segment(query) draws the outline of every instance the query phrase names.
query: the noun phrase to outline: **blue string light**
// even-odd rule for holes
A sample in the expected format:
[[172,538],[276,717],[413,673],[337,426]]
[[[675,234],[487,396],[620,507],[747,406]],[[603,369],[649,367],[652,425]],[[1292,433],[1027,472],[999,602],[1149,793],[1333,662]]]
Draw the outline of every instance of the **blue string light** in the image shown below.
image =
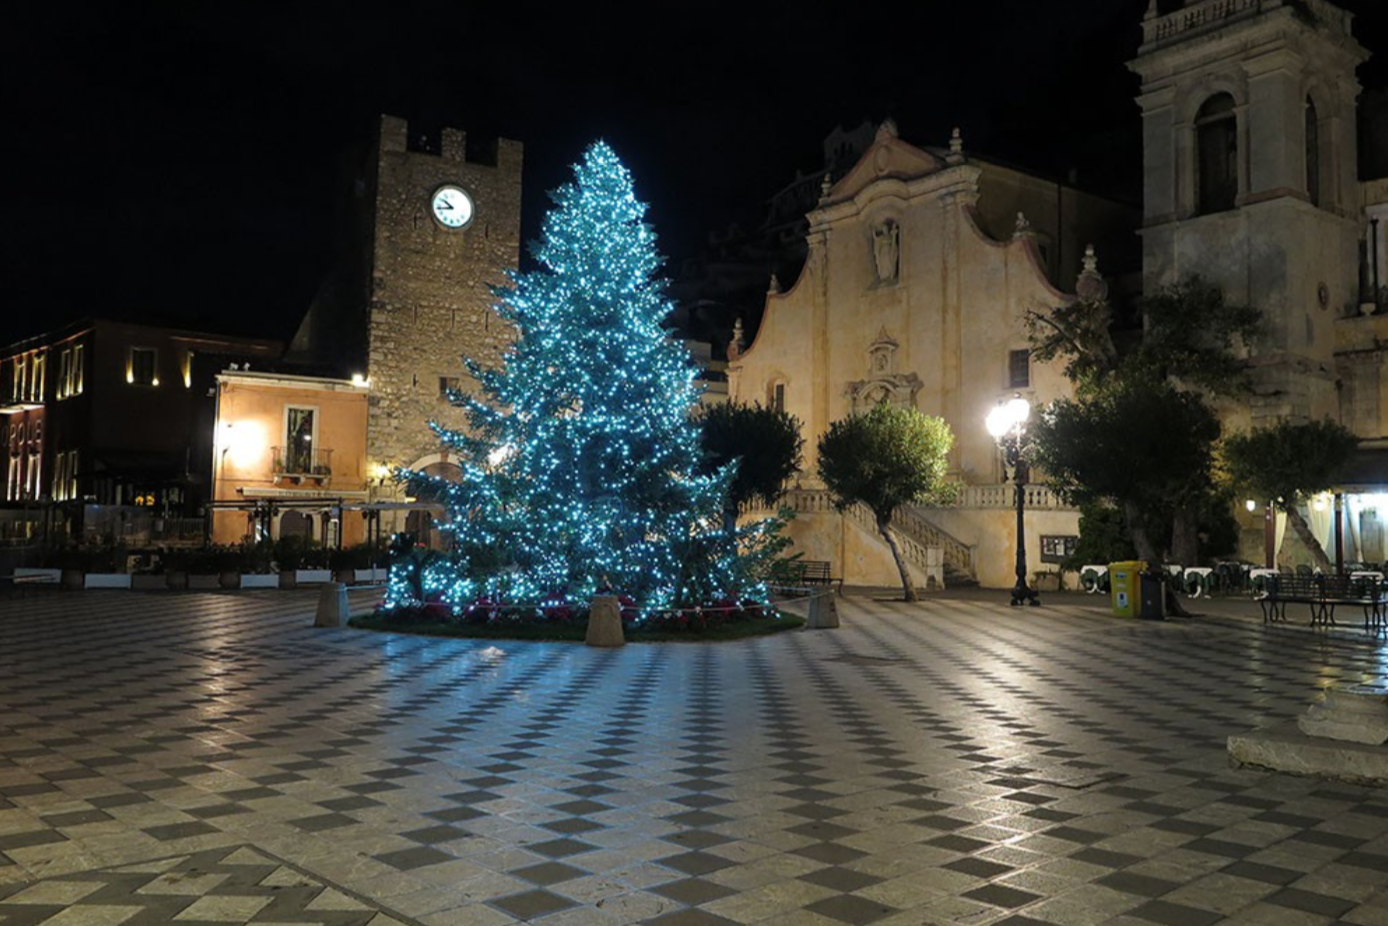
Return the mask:
[[722,532],[721,511],[733,468],[706,477],[695,474],[702,448],[691,412],[698,401],[697,371],[685,346],[664,327],[673,306],[665,296],[654,232],[645,222],[646,206],[636,199],[629,173],[609,146],[599,141],[587,149],[571,183],[558,188],[535,255],[541,269],[511,276],[511,286],[495,289],[496,310],[517,334],[495,370],[464,360],[478,387],[475,394],[450,396],[468,417],[466,432],[432,425],[441,442],[458,456],[463,474],[457,482],[402,469],[399,473],[417,495],[440,499],[450,512],[444,525],[454,549],[413,573],[393,567],[386,607],[415,606],[418,592],[460,614],[477,600],[529,604],[551,614],[565,601],[582,603],[607,587],[633,599],[640,614],[731,598],[767,599],[747,550],[763,549],[779,522],[759,522],[733,537]]

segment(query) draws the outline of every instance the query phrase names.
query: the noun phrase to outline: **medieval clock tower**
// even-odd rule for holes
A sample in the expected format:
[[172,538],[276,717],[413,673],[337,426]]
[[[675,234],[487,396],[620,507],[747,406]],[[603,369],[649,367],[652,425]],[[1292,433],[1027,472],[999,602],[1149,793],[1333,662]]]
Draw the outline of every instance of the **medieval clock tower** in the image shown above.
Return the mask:
[[1143,42],[1130,67],[1140,75],[1144,141],[1143,283],[1145,292],[1197,275],[1222,288],[1227,298],[1262,309],[1268,333],[1255,350],[1255,392],[1244,425],[1284,418],[1315,418],[1335,416],[1335,320],[1356,311],[1358,298],[1359,190],[1356,166],[1356,68],[1368,55],[1351,34],[1351,16],[1325,0],[1189,0],[1173,11],[1153,0],[1143,23]]
[[446,400],[448,387],[470,388],[463,357],[494,365],[509,335],[494,310],[491,286],[506,284],[506,272],[516,270],[519,255],[522,144],[500,138],[490,156],[469,158],[464,132],[446,127],[437,138],[414,136],[405,120],[383,115],[373,145],[365,156],[350,197],[337,266],[322,287],[294,340],[290,356],[331,366],[339,376],[363,375],[370,383],[367,444],[368,466],[376,477],[378,499],[397,493],[386,473],[399,465],[446,475],[453,467],[428,424],[433,420],[454,429],[463,426],[463,415]]

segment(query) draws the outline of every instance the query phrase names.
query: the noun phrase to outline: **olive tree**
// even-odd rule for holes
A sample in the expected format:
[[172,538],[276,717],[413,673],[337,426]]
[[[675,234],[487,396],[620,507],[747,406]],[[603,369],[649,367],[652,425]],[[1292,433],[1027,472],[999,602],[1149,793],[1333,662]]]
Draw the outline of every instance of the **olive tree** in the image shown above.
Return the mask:
[[892,553],[902,584],[905,601],[918,599],[899,545],[890,526],[895,511],[905,504],[939,504],[953,499],[955,486],[945,481],[948,454],[953,444],[953,434],[944,420],[913,409],[880,404],[867,412],[833,422],[818,444],[818,472],[840,511],[860,502],[873,512],[877,528]]
[[1321,420],[1298,424],[1284,421],[1264,428],[1232,435],[1223,442],[1221,453],[1225,477],[1232,486],[1251,495],[1271,502],[1286,513],[1288,522],[1323,572],[1331,569],[1328,557],[1298,509],[1298,503],[1308,497],[1331,488],[1336,484],[1358,442],[1352,432],[1333,421]]

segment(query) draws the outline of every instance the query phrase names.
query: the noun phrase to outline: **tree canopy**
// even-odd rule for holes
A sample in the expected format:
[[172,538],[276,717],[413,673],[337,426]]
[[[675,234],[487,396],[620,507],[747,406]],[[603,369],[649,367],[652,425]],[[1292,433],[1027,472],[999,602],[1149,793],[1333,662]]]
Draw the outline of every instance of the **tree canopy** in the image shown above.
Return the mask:
[[945,480],[953,435],[947,423],[941,418],[925,415],[916,409],[897,407],[882,403],[861,415],[855,415],[832,423],[818,443],[818,471],[840,511],[861,502],[873,512],[879,531],[890,548],[902,580],[905,600],[916,600],[914,588],[897,542],[889,527],[894,512],[904,504],[941,504],[954,498],[954,486]]
[[800,420],[790,413],[756,404],[730,402],[705,408],[698,417],[704,454],[699,473],[714,474],[735,463],[736,467],[727,494],[727,509],[733,516],[742,505],[755,501],[770,508],[779,501],[788,482],[798,471],[802,461],[803,440]]
[[1262,428],[1229,436],[1221,446],[1221,462],[1224,476],[1232,487],[1262,501],[1270,501],[1286,512],[1294,530],[1323,570],[1330,565],[1319,539],[1312,534],[1297,508],[1298,501],[1335,486],[1358,443],[1354,434],[1340,424],[1326,419],[1303,423],[1281,422]]

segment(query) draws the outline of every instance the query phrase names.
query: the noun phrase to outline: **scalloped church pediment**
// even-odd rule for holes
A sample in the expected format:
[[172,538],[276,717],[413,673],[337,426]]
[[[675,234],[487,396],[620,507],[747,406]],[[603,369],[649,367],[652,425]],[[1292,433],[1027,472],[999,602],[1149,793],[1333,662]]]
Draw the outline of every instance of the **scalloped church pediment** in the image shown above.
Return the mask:
[[880,137],[867,150],[857,163],[829,190],[829,199],[836,200],[852,198],[876,181],[887,178],[905,180],[927,175],[943,169],[947,166],[943,160],[928,152],[906,143],[895,137]]

